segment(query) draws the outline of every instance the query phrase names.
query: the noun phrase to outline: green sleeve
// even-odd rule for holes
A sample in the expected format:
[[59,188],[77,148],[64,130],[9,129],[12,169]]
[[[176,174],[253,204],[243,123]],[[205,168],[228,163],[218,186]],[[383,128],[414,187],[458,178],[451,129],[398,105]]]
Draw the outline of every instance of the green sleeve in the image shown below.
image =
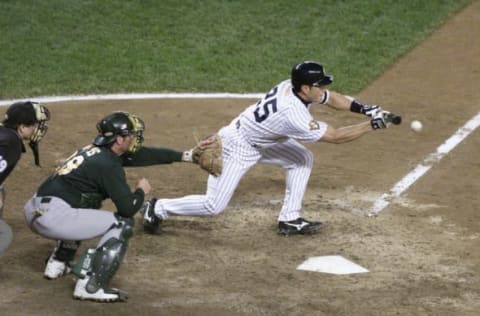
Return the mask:
[[143,204],[145,195],[144,191],[138,187],[132,194],[123,196],[114,200],[117,209],[117,213],[121,216],[126,217],[130,217],[134,216],[139,209],[140,209]]
[[122,156],[123,166],[131,167],[136,166],[147,166],[159,164],[169,164],[175,162],[180,162],[182,158],[183,152],[178,151],[168,148],[142,147],[135,153]]
[[124,217],[132,217],[141,207],[143,205],[145,194],[143,190],[138,188],[132,193],[126,179],[125,173],[122,167],[119,165],[112,165],[111,168],[105,168],[104,171],[99,171],[102,175],[102,185],[105,191],[106,195],[110,197],[116,208],[118,214]]

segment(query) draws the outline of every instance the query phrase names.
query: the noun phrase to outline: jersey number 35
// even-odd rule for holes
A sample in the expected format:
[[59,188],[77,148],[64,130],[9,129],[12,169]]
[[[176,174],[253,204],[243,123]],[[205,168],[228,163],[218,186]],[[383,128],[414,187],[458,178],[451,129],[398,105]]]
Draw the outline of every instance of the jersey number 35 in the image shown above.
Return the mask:
[[256,108],[254,112],[255,120],[256,122],[260,123],[267,119],[271,113],[273,113],[277,112],[277,100],[275,96],[276,96],[278,89],[278,87],[274,87],[269,93],[267,93],[263,99],[258,101],[256,105]]

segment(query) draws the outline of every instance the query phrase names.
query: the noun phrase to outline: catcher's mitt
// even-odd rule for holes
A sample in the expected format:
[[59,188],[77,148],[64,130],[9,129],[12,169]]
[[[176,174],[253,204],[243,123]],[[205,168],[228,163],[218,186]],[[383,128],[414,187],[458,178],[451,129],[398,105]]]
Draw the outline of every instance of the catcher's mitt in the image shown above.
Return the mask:
[[204,170],[215,176],[217,176],[221,174],[223,166],[222,147],[221,138],[217,134],[213,134],[206,137],[199,142],[192,150],[192,161],[200,166]]

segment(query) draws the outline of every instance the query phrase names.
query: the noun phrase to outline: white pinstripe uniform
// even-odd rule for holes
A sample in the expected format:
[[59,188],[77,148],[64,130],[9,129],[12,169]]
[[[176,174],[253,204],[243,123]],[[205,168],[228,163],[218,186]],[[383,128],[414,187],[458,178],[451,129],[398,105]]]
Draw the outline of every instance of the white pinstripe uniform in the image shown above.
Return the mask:
[[[256,163],[262,163],[278,165],[286,169],[286,188],[284,202],[278,220],[283,221],[295,220],[299,217],[303,199],[313,164],[313,154],[299,142],[308,143],[318,141],[324,134],[327,128],[326,123],[314,120],[309,111],[310,104],[304,104],[302,100],[294,94],[290,80],[285,80],[275,87],[262,99],[245,110],[228,125],[219,130],[219,134],[222,140],[223,150],[223,170],[221,175],[217,177],[209,175],[206,195],[191,195],[174,199],[159,199],[155,205],[155,214],[164,220],[170,215],[205,216],[218,214],[226,208],[243,175]],[[320,104],[325,104],[329,97],[329,93],[326,89]]]

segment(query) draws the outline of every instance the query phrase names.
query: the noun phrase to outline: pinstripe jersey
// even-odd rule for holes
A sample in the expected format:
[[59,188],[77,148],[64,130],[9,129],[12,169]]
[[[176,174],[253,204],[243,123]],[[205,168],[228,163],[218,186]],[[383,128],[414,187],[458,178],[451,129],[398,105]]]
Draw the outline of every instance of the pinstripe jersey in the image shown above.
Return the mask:
[[[309,111],[310,104],[306,104],[293,92],[290,80],[285,80],[276,86],[260,100],[247,108],[228,125],[221,128],[218,134],[222,138],[223,156],[223,172],[217,177],[210,175],[208,181],[206,195],[189,195],[184,197],[172,199],[160,199],[155,203],[154,210],[156,216],[165,219],[172,215],[195,216],[210,216],[220,213],[226,208],[243,176],[253,165],[260,163],[277,165],[286,169],[286,179],[285,198],[278,219],[280,221],[289,221],[299,218],[303,199],[313,164],[313,154],[299,142],[316,142],[325,134],[327,127],[326,123],[314,120]],[[325,104],[329,97],[329,93],[326,89],[320,104]]]
[[[246,109],[233,121],[237,126],[240,133],[249,144],[255,147],[265,148],[276,143],[283,142],[290,138],[306,143],[318,141],[322,137],[326,130],[327,124],[323,122],[314,120],[309,111],[311,104],[306,104],[293,92],[290,80],[285,80],[273,88],[260,100]],[[329,93],[327,89],[320,104],[328,103]]]

